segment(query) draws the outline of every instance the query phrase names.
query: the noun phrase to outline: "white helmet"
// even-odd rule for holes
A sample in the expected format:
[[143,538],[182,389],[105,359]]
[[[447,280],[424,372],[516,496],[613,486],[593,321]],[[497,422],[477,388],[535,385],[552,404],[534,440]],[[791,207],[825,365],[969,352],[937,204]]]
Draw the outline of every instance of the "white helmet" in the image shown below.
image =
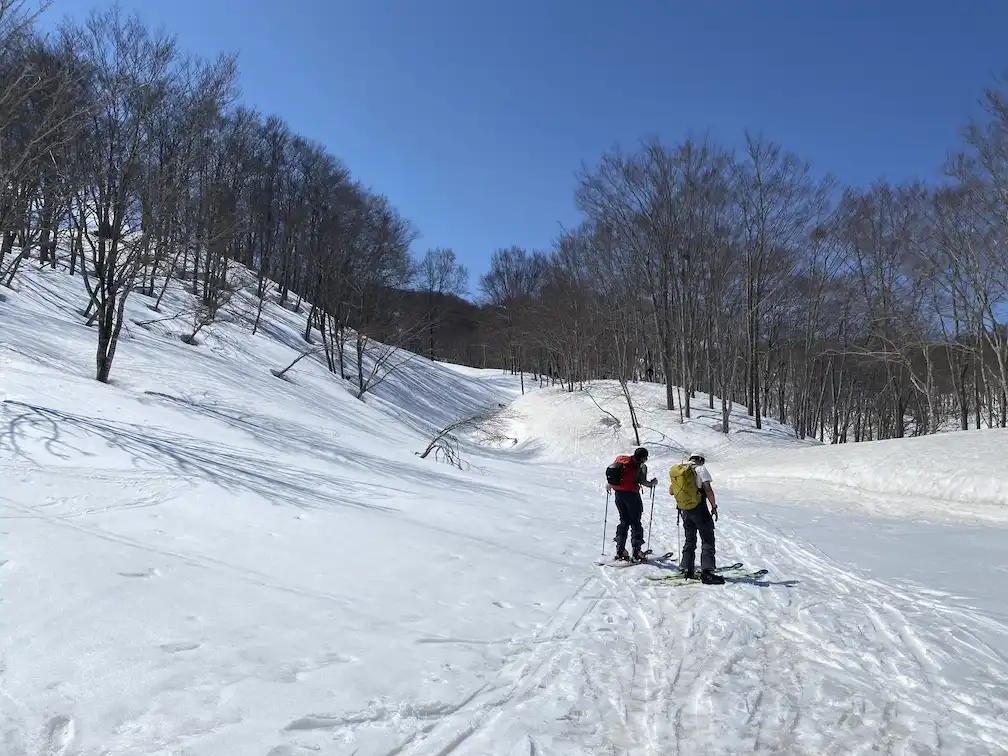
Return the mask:
[[693,461],[697,461],[701,465],[705,464],[705,459],[704,455],[700,452],[695,451],[689,454],[688,460]]

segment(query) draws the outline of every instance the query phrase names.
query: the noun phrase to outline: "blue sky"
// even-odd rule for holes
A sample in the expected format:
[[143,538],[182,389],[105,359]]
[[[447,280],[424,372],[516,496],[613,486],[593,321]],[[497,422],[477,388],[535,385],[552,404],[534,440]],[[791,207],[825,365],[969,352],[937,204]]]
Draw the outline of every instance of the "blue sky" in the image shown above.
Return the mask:
[[[415,249],[448,245],[478,276],[497,247],[548,248],[562,227],[578,222],[572,199],[577,169],[617,143],[629,145],[655,134],[669,142],[706,131],[726,144],[739,144],[746,128],[763,132],[849,184],[866,184],[881,176],[896,181],[916,177],[936,179],[946,151],[958,145],[957,129],[977,107],[982,88],[1008,68],[1008,4],[999,0],[900,1],[694,0],[284,0],[121,0],[120,6],[177,35],[183,48],[206,56],[238,51],[244,102],[285,118],[296,131],[326,144],[365,183],[385,194],[422,232]],[[55,0],[46,22],[108,6],[100,0]]]

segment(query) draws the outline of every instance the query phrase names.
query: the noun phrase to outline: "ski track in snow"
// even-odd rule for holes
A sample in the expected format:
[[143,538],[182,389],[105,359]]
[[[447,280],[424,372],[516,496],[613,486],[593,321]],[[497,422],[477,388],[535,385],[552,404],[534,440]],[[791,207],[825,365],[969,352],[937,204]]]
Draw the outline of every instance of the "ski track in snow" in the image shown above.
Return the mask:
[[[735,522],[719,541],[720,553],[738,554],[747,566],[769,566],[766,580],[740,580],[721,586],[661,586],[642,579],[654,566],[619,569],[598,567],[533,636],[509,640],[514,655],[496,676],[455,704],[425,707],[410,703],[340,716],[312,716],[290,723],[288,731],[324,730],[354,741],[369,728],[391,728],[408,733],[386,755],[437,756],[497,753],[658,755],[663,754],[994,754],[1008,741],[1008,659],[981,639],[982,631],[1008,636],[1008,627],[977,612],[949,608],[934,591],[886,585],[857,575],[821,557],[811,545],[747,522]],[[301,740],[303,748],[323,745]]]
[[[985,634],[1008,635],[1006,626],[983,613],[950,605],[939,591],[880,583],[838,567],[799,537],[739,519],[719,531],[719,553],[735,555],[749,567],[769,567],[766,580],[730,582],[723,587],[653,585],[642,578],[658,567],[595,568],[534,635],[494,641],[419,637],[415,643],[504,644],[510,661],[496,675],[454,703],[405,701],[342,714],[312,713],[288,723],[283,732],[300,748],[326,748],[343,737],[351,745],[365,729],[393,729],[400,741],[385,756],[495,753],[508,742],[523,753],[710,754],[756,753],[889,754],[995,753],[1008,738],[1008,658],[982,639]],[[255,583],[319,600],[338,598],[273,582],[267,575],[210,557],[175,553],[80,522],[75,512],[56,511],[50,506],[28,507],[6,500],[8,510],[116,543],[207,567],[228,570]],[[37,752],[61,756],[74,744],[74,721],[56,716],[47,725]],[[161,646],[166,653],[186,653],[200,644],[177,642]],[[121,573],[124,577],[153,577],[157,572]],[[658,527],[657,542],[672,542]]]

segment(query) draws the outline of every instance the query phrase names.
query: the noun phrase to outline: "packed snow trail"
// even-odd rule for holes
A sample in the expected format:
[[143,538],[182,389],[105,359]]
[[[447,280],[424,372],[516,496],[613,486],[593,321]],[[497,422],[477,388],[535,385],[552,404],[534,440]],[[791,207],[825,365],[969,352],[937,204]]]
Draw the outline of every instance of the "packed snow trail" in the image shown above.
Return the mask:
[[[952,605],[940,590],[891,585],[857,574],[823,556],[811,543],[740,519],[721,523],[719,550],[752,565],[770,565],[770,575],[762,582],[729,579],[727,585],[672,587],[650,584],[642,578],[659,564],[615,570],[597,566],[536,633],[504,641],[509,661],[498,673],[450,707],[414,720],[415,729],[390,753],[440,754],[534,753],[541,754],[851,754],[872,753],[995,754],[1008,742],[1008,625],[1003,618]],[[370,729],[405,725],[411,718],[401,705],[378,713],[366,710],[327,720],[325,725],[358,743]],[[323,744],[299,740],[304,748]],[[444,639],[462,646],[471,641]]]

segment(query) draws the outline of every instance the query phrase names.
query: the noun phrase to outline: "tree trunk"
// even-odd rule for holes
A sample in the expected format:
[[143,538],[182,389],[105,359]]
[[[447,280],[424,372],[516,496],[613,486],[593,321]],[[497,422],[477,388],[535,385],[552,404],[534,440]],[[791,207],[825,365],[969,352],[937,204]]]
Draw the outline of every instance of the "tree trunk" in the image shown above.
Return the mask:
[[16,237],[16,233],[8,231],[3,233],[2,241],[0,239],[0,266],[2,266],[3,262],[9,254],[11,254]]
[[312,304],[309,315],[306,320],[306,325],[303,340],[310,343],[311,332],[313,323],[316,317],[317,309],[317,305]]
[[358,330],[356,337],[356,354],[358,386],[359,392],[358,396],[363,398],[364,390],[364,376],[363,365],[364,343],[364,338]]

